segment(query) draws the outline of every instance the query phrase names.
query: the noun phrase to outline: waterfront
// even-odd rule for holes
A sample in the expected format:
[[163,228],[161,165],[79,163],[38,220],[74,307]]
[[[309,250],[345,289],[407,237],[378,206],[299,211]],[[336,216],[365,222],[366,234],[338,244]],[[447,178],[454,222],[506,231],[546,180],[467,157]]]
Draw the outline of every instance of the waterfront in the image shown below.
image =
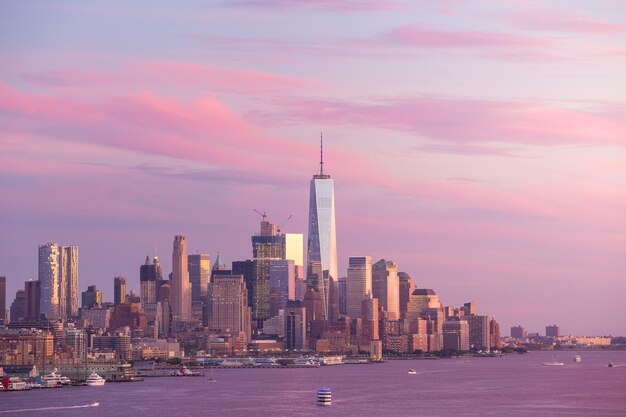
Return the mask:
[[[150,378],[143,382],[130,384],[107,384],[99,388],[71,387],[54,390],[38,390],[0,394],[0,415],[35,415],[39,411],[47,416],[137,416],[166,417],[208,415],[233,416],[298,416],[321,415],[366,417],[383,415],[400,416],[626,416],[626,352],[581,352],[583,363],[573,363],[574,352],[560,351],[557,357],[566,364],[562,367],[545,367],[541,363],[554,358],[553,352],[532,352],[526,355],[508,355],[501,358],[465,358],[430,361],[426,360],[390,361],[384,364],[331,366],[309,369],[220,369],[215,371],[216,384],[207,383],[211,373],[199,378]],[[316,407],[315,394],[320,385],[332,388],[333,402],[332,407]],[[408,367],[417,370],[417,375],[407,375]],[[99,407],[85,407],[94,401],[101,403]],[[615,369],[606,367],[610,359],[616,364]]]

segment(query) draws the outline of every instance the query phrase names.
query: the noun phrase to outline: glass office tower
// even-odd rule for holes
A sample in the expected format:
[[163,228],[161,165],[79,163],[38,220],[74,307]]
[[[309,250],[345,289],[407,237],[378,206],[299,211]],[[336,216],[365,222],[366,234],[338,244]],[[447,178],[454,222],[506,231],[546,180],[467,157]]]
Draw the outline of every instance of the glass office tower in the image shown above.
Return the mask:
[[334,183],[330,176],[324,173],[322,152],[320,152],[320,170],[319,174],[314,175],[310,183],[309,225],[308,234],[307,265],[307,287],[322,294],[323,308],[326,320],[336,320],[339,316],[337,257],[334,194]]

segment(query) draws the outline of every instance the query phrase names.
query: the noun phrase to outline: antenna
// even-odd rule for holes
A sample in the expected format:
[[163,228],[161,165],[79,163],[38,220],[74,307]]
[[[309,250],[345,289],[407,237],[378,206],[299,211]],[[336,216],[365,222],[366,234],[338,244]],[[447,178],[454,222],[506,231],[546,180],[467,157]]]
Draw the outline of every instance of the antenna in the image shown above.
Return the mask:
[[320,175],[324,175],[323,170],[323,133],[324,132],[320,131]]

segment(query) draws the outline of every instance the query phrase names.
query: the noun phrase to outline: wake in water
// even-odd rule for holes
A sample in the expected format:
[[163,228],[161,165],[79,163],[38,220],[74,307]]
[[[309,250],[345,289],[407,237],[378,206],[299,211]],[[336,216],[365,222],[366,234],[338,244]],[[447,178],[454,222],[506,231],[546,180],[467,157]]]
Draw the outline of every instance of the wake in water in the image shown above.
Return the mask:
[[58,406],[46,407],[36,408],[22,409],[4,410],[0,410],[0,414],[13,413],[23,412],[40,411],[52,410],[71,409],[87,408],[92,407],[96,407],[100,405],[99,402],[95,402],[86,405],[66,406]]

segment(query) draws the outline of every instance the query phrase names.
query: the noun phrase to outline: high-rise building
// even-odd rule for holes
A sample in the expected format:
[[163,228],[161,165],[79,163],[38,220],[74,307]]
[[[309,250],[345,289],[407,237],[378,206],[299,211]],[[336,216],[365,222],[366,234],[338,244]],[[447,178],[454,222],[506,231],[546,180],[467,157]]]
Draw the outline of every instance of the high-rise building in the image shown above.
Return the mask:
[[284,310],[284,350],[292,350],[296,349],[301,350],[307,348],[306,339],[306,329],[307,325],[306,314],[306,310],[301,301],[300,300],[293,301],[293,300],[288,301]]
[[159,289],[163,282],[161,266],[156,255],[151,263],[149,256],[147,254],[144,264],[140,266],[140,296],[142,303],[157,303]]
[[261,223],[260,234],[251,237],[254,266],[254,270],[252,294],[252,318],[256,320],[258,328],[262,327],[262,321],[271,318],[270,305],[270,261],[285,259],[285,240],[284,235],[275,235],[275,226],[264,217]]
[[527,333],[524,327],[520,325],[516,326],[514,326],[510,328],[510,333],[512,338],[517,339],[526,339]]
[[470,347],[469,340],[469,327],[467,321],[456,319],[445,320],[443,324],[443,348],[456,351],[468,351]]
[[492,317],[489,323],[489,332],[490,340],[489,347],[495,349],[499,349],[501,344],[500,339],[500,327],[498,322]]
[[379,340],[379,318],[378,314],[379,302],[378,298],[373,298],[371,293],[367,293],[361,303],[361,317],[363,321],[362,334],[366,341],[375,340]]
[[251,314],[250,309],[247,304],[247,291],[245,282],[242,275],[215,275],[212,280],[209,286],[209,322],[208,326],[210,330],[224,332],[229,331],[238,336],[244,336],[246,341],[250,340],[250,324]]
[[40,281],[36,280],[30,280],[25,282],[25,318],[29,320],[34,320],[40,318],[40,302],[41,298],[40,291]]
[[6,319],[7,312],[6,309],[6,277],[2,276],[0,276],[0,324],[5,324],[7,320]]
[[400,318],[403,320],[406,314],[409,301],[411,295],[415,289],[415,284],[411,277],[407,273],[403,272],[398,272],[399,284],[399,302]]
[[372,261],[370,256],[362,256],[358,257],[349,257],[349,265],[347,273],[346,304],[346,311],[348,316],[352,319],[361,317],[361,302],[367,294],[372,294]]
[[[295,285],[296,281],[294,260],[284,260],[270,260],[270,294],[278,294],[279,304],[278,309],[284,309],[288,300],[295,300]],[[273,317],[276,314],[272,314]]]
[[489,316],[474,315],[464,316],[468,323],[469,329],[469,343],[471,348],[478,350],[490,350],[489,329]]
[[13,323],[17,322],[26,318],[26,307],[25,290],[17,290],[15,298],[10,308],[9,322]]
[[192,319],[191,284],[189,280],[188,261],[187,245],[185,236],[181,235],[176,235],[173,244],[171,289],[172,295],[172,314],[174,318],[184,322]]
[[398,320],[400,317],[399,294],[399,279],[397,269],[397,265],[393,262],[382,259],[372,266],[372,296],[378,299],[379,304],[387,313],[388,320]]
[[50,319],[59,319],[59,246],[54,243],[48,243],[39,247],[38,260],[38,274],[40,286],[40,313]]
[[205,301],[211,276],[211,271],[210,256],[207,254],[193,254],[188,256],[189,279],[191,283],[192,299],[192,303],[200,303]]
[[78,316],[78,246],[59,246],[59,317],[65,319]]
[[308,229],[307,260],[307,287],[319,292],[322,296],[324,315],[327,320],[336,321],[339,316],[338,277],[337,249],[336,234],[334,192],[334,183],[330,176],[324,173],[324,168],[321,137],[320,139],[320,167],[319,174],[314,175],[310,182],[310,191]]
[[347,281],[347,277],[340,277],[338,280],[338,284],[339,306],[339,310],[340,316],[345,316],[346,314]]
[[546,326],[546,337],[559,338],[560,336],[560,329],[558,325],[555,324],[550,326]]
[[436,293],[431,289],[415,289],[409,298],[409,302],[407,306],[407,310],[406,317],[412,318],[419,317],[423,309],[430,308],[441,309],[441,304]]
[[118,277],[114,277],[114,305],[125,304],[126,302],[126,278],[121,276],[116,276]]
[[102,295],[101,291],[97,289],[96,285],[90,285],[86,291],[82,292],[82,308],[91,308],[98,305],[98,306],[102,305]]
[[248,306],[252,307],[253,303],[254,279],[255,261],[251,260],[247,260],[243,261],[233,261],[231,275],[242,275],[246,283],[248,302]]

